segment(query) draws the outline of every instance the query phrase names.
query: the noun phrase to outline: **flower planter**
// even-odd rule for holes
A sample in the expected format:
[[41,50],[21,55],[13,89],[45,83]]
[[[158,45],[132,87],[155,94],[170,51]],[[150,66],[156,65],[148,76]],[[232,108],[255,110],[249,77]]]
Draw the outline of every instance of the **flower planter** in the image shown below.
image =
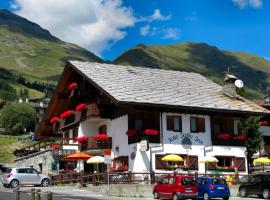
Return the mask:
[[60,118],[63,119],[67,118],[73,115],[74,113],[74,111],[73,110],[70,110],[66,111],[60,115]]
[[60,149],[60,145],[54,144],[52,144],[51,147],[53,149]]
[[155,136],[159,134],[159,131],[155,129],[146,129],[145,131],[144,129],[144,134],[147,135]]
[[242,135],[237,135],[233,136],[234,141],[235,140],[239,140],[242,141],[246,140],[246,136],[241,134]]
[[69,90],[71,91],[72,90],[78,87],[77,83],[75,82],[73,82],[69,84],[68,89]]
[[231,139],[231,135],[228,133],[220,133],[218,136],[219,139],[223,140],[227,140]]
[[86,108],[86,104],[82,103],[76,106],[76,111],[81,111]]
[[93,136],[93,139],[100,141],[108,141],[109,139],[108,135],[107,134],[103,134],[101,133],[99,134],[95,134],[97,135]]
[[260,125],[263,126],[268,126],[269,125],[267,120],[262,120],[264,121],[260,121]]
[[57,123],[59,120],[59,118],[57,117],[52,117],[50,121],[51,124]]
[[82,142],[87,141],[88,137],[86,136],[83,136],[76,138],[76,141],[81,143]]

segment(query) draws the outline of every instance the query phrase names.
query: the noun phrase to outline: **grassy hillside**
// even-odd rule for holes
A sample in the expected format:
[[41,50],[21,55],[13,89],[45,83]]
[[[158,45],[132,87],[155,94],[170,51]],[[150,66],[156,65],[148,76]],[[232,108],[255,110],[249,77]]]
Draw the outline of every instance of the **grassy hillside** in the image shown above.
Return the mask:
[[[66,43],[51,35],[47,30],[43,29],[38,25],[14,14],[8,11],[0,9],[0,78],[13,82],[16,86],[16,88],[28,87],[17,81],[14,77],[19,76],[25,77],[28,82],[47,83],[56,84],[57,80],[63,69],[65,62],[70,59],[82,60],[89,61],[102,62],[102,60],[90,52],[73,44]],[[39,92],[32,91],[31,94],[39,94]],[[7,71],[9,73],[2,73]]]
[[32,144],[35,142],[22,140],[20,139],[25,138],[29,136],[30,135],[12,136],[6,136],[0,135],[0,147],[1,145],[0,152],[0,163],[5,163],[5,164],[9,163],[13,163],[13,160],[15,159],[15,155],[14,157],[13,152],[17,149],[15,148],[19,148],[27,146]]
[[261,98],[265,92],[270,80],[270,64],[267,60],[252,54],[241,52],[224,51],[212,46],[202,43],[196,43],[189,42],[185,43],[165,46],[153,45],[146,46],[142,44],[135,47],[125,52],[116,59],[113,63],[120,64],[138,66],[143,66],[155,68],[159,68],[176,70],[200,73],[221,84],[225,73],[230,65],[230,71],[244,81],[249,97],[254,98]]

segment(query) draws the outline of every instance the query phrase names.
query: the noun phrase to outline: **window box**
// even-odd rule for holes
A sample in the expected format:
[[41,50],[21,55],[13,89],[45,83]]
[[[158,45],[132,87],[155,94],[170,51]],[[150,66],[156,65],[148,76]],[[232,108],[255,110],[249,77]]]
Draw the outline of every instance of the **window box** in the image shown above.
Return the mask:
[[76,138],[76,141],[81,143],[82,142],[87,141],[88,137],[86,136],[83,136]]
[[149,135],[154,136],[159,135],[159,131],[155,129],[146,129],[145,131],[144,129],[144,134],[147,135]]
[[128,166],[119,166],[117,167],[112,167],[111,170],[117,172],[129,171],[128,170]]
[[234,140],[238,140],[242,141],[246,140],[246,136],[242,134],[238,135],[234,135],[233,138]]
[[218,136],[219,139],[223,140],[227,140],[231,139],[231,135],[228,133],[220,133]]
[[76,106],[76,111],[81,111],[85,109],[86,108],[86,104],[82,103]]
[[71,91],[72,90],[78,87],[78,84],[75,82],[73,82],[69,84],[68,89],[69,90]]
[[105,134],[99,133],[101,134],[97,134],[94,136],[93,137],[94,140],[103,141],[108,141],[109,140],[109,136],[108,138],[107,134]]
[[52,144],[51,147],[53,149],[60,149],[60,145],[54,144]]
[[59,120],[59,118],[54,116],[54,117],[51,118],[50,123],[53,124],[58,122]]
[[63,119],[67,118],[73,115],[74,115],[74,111],[72,110],[68,110],[66,111],[60,115],[60,118]]

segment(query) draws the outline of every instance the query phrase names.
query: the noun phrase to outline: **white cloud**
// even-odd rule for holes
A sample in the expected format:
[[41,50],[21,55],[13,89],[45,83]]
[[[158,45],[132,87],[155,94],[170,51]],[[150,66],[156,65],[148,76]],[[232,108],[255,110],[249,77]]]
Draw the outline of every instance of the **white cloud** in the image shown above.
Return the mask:
[[232,0],[234,4],[240,8],[241,9],[243,9],[247,7],[251,7],[257,9],[262,8],[263,4],[263,0]]
[[156,27],[153,27],[149,25],[145,25],[140,28],[140,34],[143,36],[159,36],[163,39],[171,39],[175,40],[181,37],[181,30],[177,28],[164,28],[164,29]]
[[172,39],[176,40],[176,39],[180,38],[181,35],[180,34],[181,30],[177,28],[166,28],[165,30],[164,28],[163,34],[164,32],[164,36],[161,38],[166,39]]
[[140,28],[140,34],[143,36],[145,36],[149,34],[150,32],[150,25],[146,25]]
[[133,15],[132,8],[124,7],[121,0],[44,0],[14,0],[13,4],[13,8],[17,8],[16,13],[17,14],[37,23],[46,29],[47,29],[54,35],[65,41],[77,44],[99,55],[111,42],[115,42],[124,38],[126,34],[124,29],[135,25],[136,19]]
[[186,17],[185,18],[186,21],[197,21],[198,19],[197,12],[192,12],[191,15],[190,15]]
[[172,15],[170,14],[166,16],[167,15],[162,15],[160,10],[159,9],[155,9],[152,15],[145,17],[141,17],[137,19],[137,22],[144,22],[148,21],[146,22],[159,21],[166,21],[171,19]]

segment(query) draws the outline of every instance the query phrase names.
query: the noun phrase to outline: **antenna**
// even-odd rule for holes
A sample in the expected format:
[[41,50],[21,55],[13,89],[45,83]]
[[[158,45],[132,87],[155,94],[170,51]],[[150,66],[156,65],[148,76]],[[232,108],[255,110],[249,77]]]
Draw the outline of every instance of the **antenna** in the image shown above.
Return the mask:
[[235,86],[238,88],[242,88],[244,85],[242,80],[237,79],[235,82]]

